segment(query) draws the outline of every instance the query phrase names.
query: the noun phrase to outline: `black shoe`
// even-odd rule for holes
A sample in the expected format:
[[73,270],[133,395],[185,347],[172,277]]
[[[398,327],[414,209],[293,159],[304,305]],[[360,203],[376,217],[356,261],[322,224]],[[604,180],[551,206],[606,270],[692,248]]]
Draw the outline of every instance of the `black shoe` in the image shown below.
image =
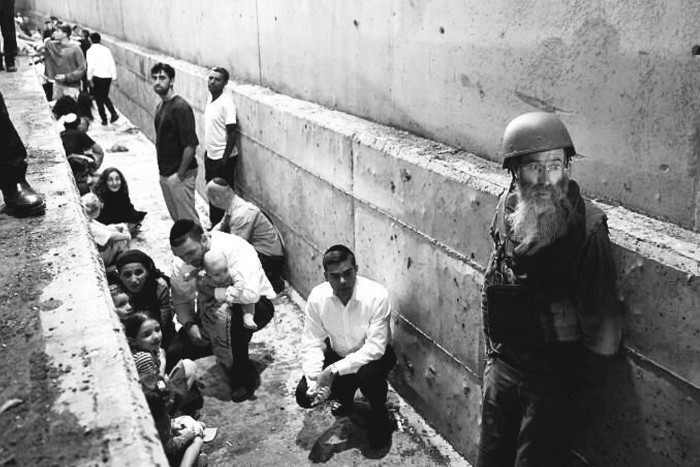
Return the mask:
[[11,190],[7,190],[3,192],[6,207],[5,212],[12,216],[20,218],[44,215],[45,211],[45,203],[43,197],[32,189],[32,188],[25,180],[14,185]]
[[343,417],[347,416],[351,414],[355,407],[353,401],[333,401],[331,408],[331,414],[336,417]]
[[233,402],[239,403],[249,399],[252,394],[252,392],[249,388],[244,385],[242,385],[232,390],[231,394],[231,398]]
[[117,114],[113,115],[112,116],[110,119],[110,123],[114,123],[115,122],[119,119],[119,115]]
[[104,120],[101,120],[101,125],[103,126],[107,126],[108,124],[107,120],[106,119],[102,119]]
[[6,71],[9,72],[16,72],[17,70],[15,63],[6,63]]
[[0,71],[4,71],[5,69],[5,68],[1,61],[1,56],[0,59]]
[[396,429],[395,424],[387,412],[378,415],[374,414],[369,417],[367,432],[367,437],[370,448],[377,449],[386,446],[391,440],[393,431]]

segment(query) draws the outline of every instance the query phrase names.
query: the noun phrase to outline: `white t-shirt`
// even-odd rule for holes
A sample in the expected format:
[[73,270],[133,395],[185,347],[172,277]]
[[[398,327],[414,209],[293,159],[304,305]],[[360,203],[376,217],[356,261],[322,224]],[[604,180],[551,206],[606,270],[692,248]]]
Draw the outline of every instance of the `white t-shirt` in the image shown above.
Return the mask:
[[[225,91],[213,102],[210,94],[205,110],[205,146],[208,158],[214,160],[222,159],[226,146],[227,138],[226,125],[236,124],[236,108],[234,103],[230,94]],[[231,155],[233,156],[237,155],[237,150],[234,145]]]

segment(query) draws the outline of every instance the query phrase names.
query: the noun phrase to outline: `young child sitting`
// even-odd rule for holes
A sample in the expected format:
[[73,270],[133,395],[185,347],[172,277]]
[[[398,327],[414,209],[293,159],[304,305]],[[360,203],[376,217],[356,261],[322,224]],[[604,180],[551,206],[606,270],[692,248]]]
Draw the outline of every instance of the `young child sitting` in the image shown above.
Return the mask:
[[118,255],[124,251],[128,250],[131,237],[124,225],[115,225],[107,226],[95,220],[100,215],[101,203],[98,197],[92,193],[87,193],[81,197],[81,202],[85,213],[89,220],[89,227],[95,243],[104,263],[108,278],[112,278],[116,273],[116,259]]
[[130,345],[144,393],[156,425],[162,443],[171,465],[196,465],[197,461],[201,460],[200,451],[205,433],[205,426],[188,415],[181,415],[177,408],[178,396],[186,396],[193,385],[196,372],[196,364],[190,360],[181,360],[169,375],[165,375],[165,352],[160,347],[162,336],[159,323],[141,311],[126,316],[122,321],[127,339]]
[[[242,292],[245,284],[242,275],[236,271],[230,271],[226,258],[221,252],[211,251],[206,252],[203,258],[203,262],[204,270],[200,272],[201,280],[205,280],[210,286],[217,288],[226,287],[226,294],[222,297],[215,297],[215,300],[208,299],[204,294],[198,294],[198,310],[205,310],[209,307],[214,307],[220,309],[228,309],[238,298]],[[257,330],[257,326],[254,320],[255,308],[255,304],[240,304],[243,314],[243,324],[248,329]]]

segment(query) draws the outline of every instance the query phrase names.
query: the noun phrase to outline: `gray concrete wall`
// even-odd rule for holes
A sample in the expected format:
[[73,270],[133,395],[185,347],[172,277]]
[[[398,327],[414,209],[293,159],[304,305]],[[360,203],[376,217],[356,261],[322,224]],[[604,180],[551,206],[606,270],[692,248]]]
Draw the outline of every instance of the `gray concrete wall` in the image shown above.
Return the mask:
[[[400,358],[392,383],[467,459],[474,460],[477,448],[483,359],[479,294],[484,265],[490,247],[487,229],[499,194],[509,181],[497,165],[462,151],[397,130],[252,85],[233,82],[228,86],[237,105],[240,124],[241,168],[240,179],[242,194],[267,209],[283,234],[289,254],[289,280],[304,295],[322,279],[321,252],[332,243],[343,242],[357,250],[361,273],[385,283],[391,292],[396,311],[394,319],[394,343]],[[578,449],[581,455],[596,465],[695,465],[700,457],[698,418],[700,414],[700,346],[696,337],[700,331],[700,258],[698,234],[615,207],[600,205],[608,212],[626,315],[625,354],[614,363],[614,371],[593,423]],[[112,94],[120,109],[152,136],[153,111],[158,100],[151,88],[147,72],[155,62],[167,59],[177,69],[176,91],[193,104],[201,135],[201,116],[207,94],[204,69],[109,37],[105,41],[115,54],[120,78]]]
[[220,64],[230,67],[238,79],[425,136],[493,160],[497,159],[497,149],[504,125],[513,116],[534,109],[557,110],[573,132],[578,151],[586,157],[577,163],[579,176],[588,193],[691,229],[700,230],[700,196],[697,192],[700,127],[700,57],[691,56],[691,46],[698,41],[696,26],[700,3],[693,0],[665,1],[548,0],[544,1],[500,0],[490,2],[437,0],[328,2],[321,0],[222,0],[202,2],[179,0],[95,0],[17,0],[20,6],[74,20],[123,39],[205,66]]

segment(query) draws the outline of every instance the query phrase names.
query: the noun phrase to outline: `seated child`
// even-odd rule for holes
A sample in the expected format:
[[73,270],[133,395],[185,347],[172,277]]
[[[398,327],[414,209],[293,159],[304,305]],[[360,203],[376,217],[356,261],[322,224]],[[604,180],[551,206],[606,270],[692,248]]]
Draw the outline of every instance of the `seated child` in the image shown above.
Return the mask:
[[[204,271],[199,272],[203,279],[207,281],[210,286],[217,288],[227,287],[224,296],[215,296],[215,300],[208,300],[204,294],[197,294],[200,299],[198,310],[204,310],[208,307],[223,307],[227,309],[237,300],[244,288],[244,280],[240,273],[236,271],[230,271],[228,263],[225,257],[221,252],[211,251],[206,252],[203,258]],[[243,324],[248,329],[257,330],[257,324],[254,322],[255,304],[240,304],[243,314]]]
[[95,220],[100,215],[101,203],[98,197],[92,193],[87,193],[81,197],[81,202],[84,210],[89,220],[89,227],[95,243],[104,263],[108,278],[113,276],[116,272],[116,259],[118,255],[124,251],[128,250],[131,237],[125,226],[111,225],[113,226],[107,226]]

